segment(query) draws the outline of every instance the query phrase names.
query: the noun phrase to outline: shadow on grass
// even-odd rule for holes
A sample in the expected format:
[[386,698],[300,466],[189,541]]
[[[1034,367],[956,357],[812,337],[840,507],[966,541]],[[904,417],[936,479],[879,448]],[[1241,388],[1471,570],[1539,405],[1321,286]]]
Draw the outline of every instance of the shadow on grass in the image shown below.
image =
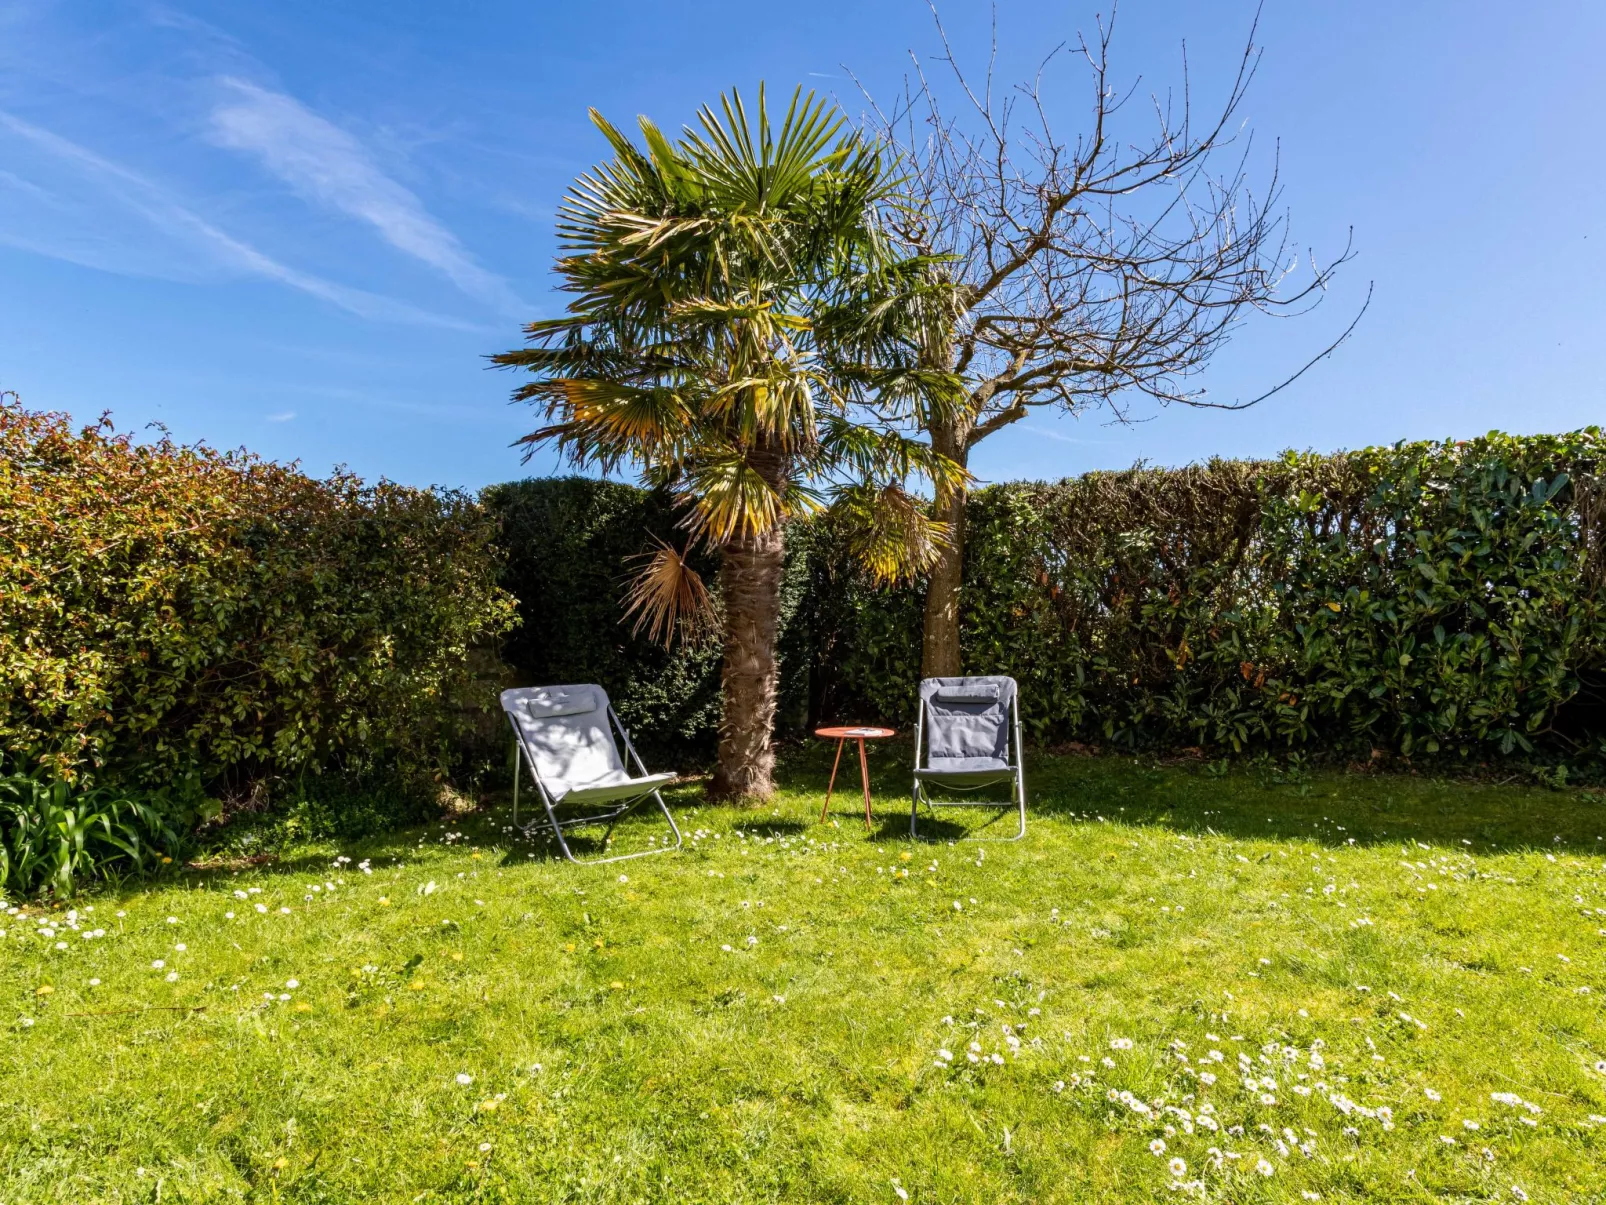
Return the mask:
[[1029,809],[1040,814],[1158,826],[1197,834],[1214,833],[1247,839],[1304,841],[1323,846],[1396,844],[1409,841],[1483,854],[1536,849],[1606,855],[1606,812],[1598,798],[1576,792],[1399,774],[1366,774],[1327,769],[1296,776],[1245,768],[1219,774],[1204,765],[1164,765],[1129,757],[1055,757],[1044,755],[1028,760]]
[[[917,839],[923,842],[944,842],[962,840],[976,840],[990,843],[1015,840],[1019,829],[1019,816],[1016,804],[1008,803],[994,807],[987,805],[966,805],[962,808],[938,809],[935,813],[922,807],[919,817]],[[908,826],[906,818],[902,828],[904,837],[908,837]],[[975,818],[973,822],[960,822],[959,817]],[[1027,838],[1030,834],[1030,812],[1028,812]]]
[[[1420,843],[1478,854],[1528,850],[1606,856],[1606,807],[1597,795],[1395,774],[1355,774],[1324,770],[1297,777],[1244,768],[1217,775],[1204,765],[1174,765],[1128,756],[1062,756],[1030,751],[1027,758],[1028,842],[1035,822],[1112,822],[1252,840],[1305,842],[1324,847]],[[510,796],[504,792],[488,797],[480,808],[423,826],[375,836],[323,839],[321,854],[300,846],[255,857],[221,858],[181,872],[189,882],[222,887],[239,873],[350,878],[364,857],[389,865],[446,844],[507,848],[502,866],[564,860],[539,811],[520,810],[520,824],[538,821],[527,838],[512,840]],[[702,824],[743,830],[755,837],[799,836],[811,831],[830,768],[831,747],[813,743],[784,751],[777,774],[781,789],[804,798],[788,800],[790,811],[803,802],[806,816],[776,816],[764,810],[708,801],[695,781],[664,792],[684,835]],[[887,844],[908,841],[909,750],[886,742],[873,750],[870,760],[875,827],[864,839]],[[919,843],[962,841],[983,829],[965,814],[920,812]],[[668,837],[668,828],[650,805],[621,824],[616,853],[648,849],[647,836]],[[601,829],[567,833],[577,857],[594,857],[602,852]],[[839,839],[855,840],[860,813],[835,807]],[[973,810],[988,831],[1014,826],[1013,812]],[[150,884],[128,883],[122,890],[136,893]],[[336,866],[337,853],[353,860]]]
[[[1480,853],[1537,850],[1606,856],[1606,802],[1594,794],[1398,773],[1351,773],[1329,768],[1299,774],[1245,766],[1218,773],[1205,763],[1168,764],[1129,755],[1066,756],[1027,750],[1028,843],[1033,819],[1104,820],[1255,840],[1299,840],[1325,846],[1394,844],[1407,841]],[[906,839],[911,750],[885,741],[869,761],[879,840]],[[806,745],[786,751],[778,778],[790,790],[819,791],[829,771],[829,753]],[[953,829],[939,833],[941,840],[958,840],[973,833],[973,826],[950,823]],[[920,836],[935,833],[922,809]]]

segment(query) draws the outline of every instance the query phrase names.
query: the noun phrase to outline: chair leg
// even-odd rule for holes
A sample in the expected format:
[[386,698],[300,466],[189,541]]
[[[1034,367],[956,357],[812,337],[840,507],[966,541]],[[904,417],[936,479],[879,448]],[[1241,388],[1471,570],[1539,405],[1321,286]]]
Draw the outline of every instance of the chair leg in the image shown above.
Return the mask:
[[918,779],[914,783],[912,790],[910,822],[910,839],[917,839],[917,819],[920,794],[920,785]]
[[[546,809],[564,856],[570,861],[579,865],[599,865],[675,851],[683,848],[683,838],[670,810],[658,790],[649,793],[664,815],[674,836],[674,844],[632,853],[605,857],[581,858],[574,855],[563,836],[562,829],[551,806]],[[645,795],[633,801],[621,812],[611,817],[604,835],[604,846],[621,819],[650,796]]]
[[546,798],[546,792],[542,791],[543,800],[548,818],[560,848],[566,859],[572,863],[581,864],[581,859],[577,858],[570,849],[563,835],[562,826],[558,820],[550,800]]
[[[663,813],[674,835],[675,843],[672,849],[682,849],[682,837],[670,811],[658,791],[654,790],[653,797]],[[652,852],[665,852],[662,848],[660,850]]]

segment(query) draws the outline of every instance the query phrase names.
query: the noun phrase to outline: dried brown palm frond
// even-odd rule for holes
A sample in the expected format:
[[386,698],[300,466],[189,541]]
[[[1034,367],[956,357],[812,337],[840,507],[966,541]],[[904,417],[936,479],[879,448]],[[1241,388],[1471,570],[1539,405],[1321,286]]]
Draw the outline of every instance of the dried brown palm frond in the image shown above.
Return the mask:
[[648,639],[669,648],[677,636],[686,643],[693,643],[713,633],[718,627],[717,608],[702,578],[686,561],[683,555],[668,543],[654,538],[657,547],[633,559],[642,565],[626,593],[625,619],[635,616],[633,634],[646,633]]

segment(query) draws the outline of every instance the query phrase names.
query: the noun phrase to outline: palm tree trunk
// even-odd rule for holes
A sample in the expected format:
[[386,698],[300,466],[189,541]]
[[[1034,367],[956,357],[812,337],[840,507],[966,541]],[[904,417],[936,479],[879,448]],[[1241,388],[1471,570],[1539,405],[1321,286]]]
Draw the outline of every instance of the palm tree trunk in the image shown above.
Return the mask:
[[[724,547],[720,572],[725,620],[722,678],[723,711],[717,769],[709,790],[714,797],[761,800],[774,794],[772,739],[778,692],[777,642],[784,563],[784,529],[778,527],[767,532],[740,535]],[[785,472],[781,457],[754,455],[754,466],[776,485]]]
[[[948,547],[941,551],[930,573],[924,613],[922,659],[922,677],[948,677],[961,675],[960,617],[967,494],[961,489],[955,491],[940,507],[937,517],[949,524]],[[965,467],[968,459],[968,428],[956,425],[933,425],[931,431],[932,445],[935,450]]]
[[739,537],[724,548],[721,572],[722,593],[726,619],[722,676],[723,709],[717,771],[710,789],[714,796],[762,799],[772,795],[774,756],[771,741],[777,702],[778,672],[776,650],[784,553],[784,532],[778,528],[764,534]]

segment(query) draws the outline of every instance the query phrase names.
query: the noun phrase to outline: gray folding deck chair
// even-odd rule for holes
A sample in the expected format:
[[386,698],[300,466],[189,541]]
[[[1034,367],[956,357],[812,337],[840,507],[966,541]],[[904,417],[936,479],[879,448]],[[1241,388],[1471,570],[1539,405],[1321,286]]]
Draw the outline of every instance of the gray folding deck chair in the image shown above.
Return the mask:
[[[517,826],[518,790],[524,764],[528,765],[558,844],[570,862],[606,863],[680,848],[682,837],[658,789],[675,778],[674,773],[649,774],[601,686],[586,684],[512,689],[501,692],[500,701],[516,735],[519,764],[515,776],[513,814]],[[589,824],[607,824],[604,842],[622,816],[650,797],[658,803],[674,835],[674,844],[630,854],[584,859],[576,858],[564,836],[564,829]],[[599,812],[560,819],[557,808],[572,804],[582,807],[604,805]],[[640,776],[632,777],[621,760],[615,728]]]
[[[911,815],[911,836],[917,836],[917,818],[922,801],[931,809],[947,806],[991,807],[1003,810],[1018,809],[1020,830],[1012,837],[988,839],[1017,841],[1025,834],[1026,818],[1022,745],[1016,681],[1007,675],[924,679],[921,684]],[[969,798],[970,793],[1007,785],[1012,787],[1012,800]],[[957,799],[940,797],[956,794],[968,797]]]

